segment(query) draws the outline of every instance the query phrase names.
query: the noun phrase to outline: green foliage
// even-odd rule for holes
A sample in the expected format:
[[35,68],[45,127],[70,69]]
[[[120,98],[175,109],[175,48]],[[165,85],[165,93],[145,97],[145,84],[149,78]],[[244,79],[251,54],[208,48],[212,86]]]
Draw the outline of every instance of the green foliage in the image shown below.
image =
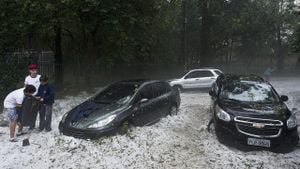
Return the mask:
[[[22,65],[17,63],[16,61],[12,59],[8,59],[4,60],[4,58],[2,58],[0,64],[1,69],[0,70],[0,94],[0,100],[3,100],[6,95],[17,88],[19,83],[24,80],[23,74],[24,76],[24,70],[26,70],[26,65]],[[0,108],[2,105],[2,101],[0,104]]]
[[291,38],[291,47],[293,52],[295,52],[299,53],[300,51],[300,25],[299,25],[293,34],[293,36]]
[[[27,48],[31,47],[39,49],[55,48],[54,43],[57,27],[62,27],[62,40],[64,63],[94,64],[98,66],[110,67],[120,64],[154,64],[177,63],[177,57],[181,57],[181,39],[183,35],[182,28],[183,23],[182,12],[182,0],[130,0],[126,1],[118,0],[20,0],[1,0],[0,5],[0,54],[11,48]],[[201,31],[206,25],[208,34],[207,46],[208,56],[211,63],[231,55],[237,60],[246,60],[256,58],[269,58],[278,53],[278,40],[283,47],[296,39],[290,38],[290,34],[295,28],[294,0],[228,0],[224,1],[216,0],[187,0],[187,54],[188,64],[199,64],[201,53]],[[207,22],[203,26],[203,2],[207,2]],[[28,39],[32,37],[36,39],[35,44],[29,44]],[[280,31],[279,40],[276,35]]]

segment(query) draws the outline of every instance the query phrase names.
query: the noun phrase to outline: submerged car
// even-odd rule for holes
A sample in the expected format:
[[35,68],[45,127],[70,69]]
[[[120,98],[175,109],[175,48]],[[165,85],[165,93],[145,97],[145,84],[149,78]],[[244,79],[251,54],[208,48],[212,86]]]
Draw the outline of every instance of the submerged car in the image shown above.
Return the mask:
[[281,153],[292,151],[299,141],[299,137],[297,131],[297,122],[295,112],[290,111],[284,102],[288,100],[288,97],[283,95],[280,97],[272,86],[262,78],[252,75],[245,76],[239,75],[221,75],[216,81],[209,92],[211,99],[210,111],[211,111],[216,134],[218,139],[221,143],[247,151],[261,149],[265,149],[276,152],[283,152]]
[[172,87],[178,89],[178,90],[187,89],[206,88],[210,88],[220,74],[222,74],[222,72],[220,70],[212,68],[205,68],[201,69],[195,69],[191,70],[182,77],[177,79],[170,80],[169,82]]
[[173,90],[167,82],[161,81],[135,80],[128,80],[115,83],[107,87],[96,95],[73,109],[64,115],[59,125],[59,131],[65,135],[72,136],[79,138],[97,138],[101,136],[114,134],[121,130],[124,125],[131,124],[135,126],[140,126],[149,125],[156,122],[163,117],[169,115],[176,115],[178,111],[181,102],[179,93],[177,90]]

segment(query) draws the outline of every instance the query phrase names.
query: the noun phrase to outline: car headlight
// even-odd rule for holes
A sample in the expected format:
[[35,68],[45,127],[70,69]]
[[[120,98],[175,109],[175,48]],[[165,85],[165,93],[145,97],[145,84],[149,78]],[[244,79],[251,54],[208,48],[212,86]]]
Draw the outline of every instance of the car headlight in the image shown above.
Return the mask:
[[294,114],[292,114],[289,119],[288,119],[286,123],[287,123],[287,125],[288,129],[289,129],[293,128],[297,126],[297,120]]
[[103,127],[107,125],[115,119],[116,115],[115,114],[110,116],[109,116],[106,118],[104,118],[100,120],[95,123],[90,125],[90,126],[87,127],[90,128],[99,128]]
[[219,107],[217,106],[216,105],[216,110],[217,114],[216,114],[219,119],[224,121],[229,122],[231,119],[230,115]]
[[68,112],[64,114],[61,120],[62,123],[64,123],[69,112]]

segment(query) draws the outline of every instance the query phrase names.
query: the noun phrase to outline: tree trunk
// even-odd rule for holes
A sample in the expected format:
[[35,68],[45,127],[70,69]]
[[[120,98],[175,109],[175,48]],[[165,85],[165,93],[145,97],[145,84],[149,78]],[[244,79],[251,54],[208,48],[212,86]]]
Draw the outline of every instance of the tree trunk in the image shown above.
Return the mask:
[[[282,50],[282,41],[281,34],[282,22],[280,18],[277,22],[276,27],[276,34],[277,46],[276,44],[277,48],[276,52],[277,62],[277,67],[278,71],[282,71],[284,67],[284,56]],[[277,4],[277,8],[278,16],[282,15],[281,14],[282,9],[283,11],[283,2],[282,0],[278,0],[276,6]]]
[[178,60],[177,62],[179,66],[184,65],[184,69],[186,72],[187,67],[186,62],[187,64],[186,48],[186,26],[187,22],[186,9],[187,3],[186,5],[186,0],[183,0],[182,3],[182,20],[183,18],[182,22],[181,45],[181,55],[178,56]]
[[282,71],[284,67],[284,58],[282,50],[282,44],[281,35],[280,26],[277,31],[277,55],[276,53],[277,57],[277,67],[278,71]]
[[55,28],[55,55],[54,53],[55,59],[55,84],[57,89],[59,90],[63,88],[63,62],[62,45],[62,40],[61,36],[62,32],[61,25],[62,24],[58,23]]
[[201,30],[200,35],[201,35],[200,46],[200,65],[203,66],[207,66],[209,63],[209,32],[210,34],[209,27],[209,18],[208,4],[209,6],[208,0],[201,0],[200,3],[201,5],[202,3],[201,10],[202,22],[201,26]]

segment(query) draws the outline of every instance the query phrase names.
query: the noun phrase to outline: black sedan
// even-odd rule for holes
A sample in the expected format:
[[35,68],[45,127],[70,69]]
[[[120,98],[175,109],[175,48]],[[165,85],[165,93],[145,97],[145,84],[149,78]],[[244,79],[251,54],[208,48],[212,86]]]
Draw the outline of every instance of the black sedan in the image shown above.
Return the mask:
[[65,135],[72,136],[79,138],[97,138],[101,136],[114,134],[124,130],[124,126],[131,124],[135,126],[140,126],[149,125],[156,122],[164,116],[177,114],[180,104],[180,96],[177,90],[173,90],[167,82],[161,81],[133,80],[128,80],[115,83],[107,87],[90,99],[79,105],[64,115],[59,125],[59,131]]
[[211,97],[211,105],[210,109],[213,116],[213,120],[217,137],[220,142],[230,146],[234,146],[240,149],[248,151],[250,150],[265,149],[277,152],[290,152],[298,144],[299,138],[297,131],[297,121],[295,115],[295,113],[290,111],[284,102],[288,100],[288,96],[280,96],[270,84],[260,77],[252,75],[245,76],[237,75],[221,75],[213,85],[211,90],[209,93]]

